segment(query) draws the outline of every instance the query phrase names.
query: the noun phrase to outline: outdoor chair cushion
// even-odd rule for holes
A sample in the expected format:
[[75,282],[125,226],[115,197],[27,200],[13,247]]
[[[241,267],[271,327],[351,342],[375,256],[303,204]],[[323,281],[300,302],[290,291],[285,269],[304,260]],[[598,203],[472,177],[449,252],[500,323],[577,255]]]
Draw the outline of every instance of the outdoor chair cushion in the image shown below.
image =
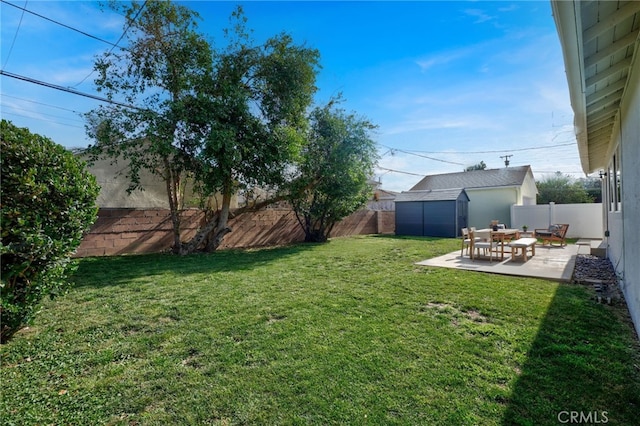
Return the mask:
[[541,236],[551,236],[562,237],[561,232],[562,227],[558,225],[552,224],[554,225],[550,225],[547,231],[537,230],[536,233]]

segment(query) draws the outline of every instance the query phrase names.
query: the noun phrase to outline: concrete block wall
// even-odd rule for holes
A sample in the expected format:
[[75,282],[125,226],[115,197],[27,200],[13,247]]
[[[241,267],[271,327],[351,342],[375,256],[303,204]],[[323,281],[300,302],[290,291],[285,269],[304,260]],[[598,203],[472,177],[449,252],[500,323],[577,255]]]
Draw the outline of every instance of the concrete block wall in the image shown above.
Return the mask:
[[[172,226],[169,210],[163,209],[104,208],[99,211],[97,221],[84,238],[76,253],[75,257],[102,256],[169,251],[173,244]],[[292,210],[288,209],[267,209],[261,211],[245,214],[230,220],[229,225],[234,231],[225,236],[221,249],[275,246],[304,241],[304,234]],[[395,220],[394,211],[379,211],[361,210],[346,218],[334,227],[332,236],[390,233],[394,232]],[[183,239],[191,238],[203,222],[204,216],[201,211],[194,209],[186,211],[182,219]]]

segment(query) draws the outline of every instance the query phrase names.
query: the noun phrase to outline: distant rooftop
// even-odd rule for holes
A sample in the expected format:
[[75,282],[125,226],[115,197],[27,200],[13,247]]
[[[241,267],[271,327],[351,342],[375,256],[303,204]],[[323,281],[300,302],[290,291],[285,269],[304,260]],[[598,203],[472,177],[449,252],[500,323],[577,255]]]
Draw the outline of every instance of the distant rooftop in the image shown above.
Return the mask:
[[427,176],[410,189],[410,191],[437,190],[457,188],[471,189],[476,188],[501,187],[522,186],[528,173],[532,174],[530,165],[525,166],[500,168],[501,169],[477,170],[462,172],[433,175]]

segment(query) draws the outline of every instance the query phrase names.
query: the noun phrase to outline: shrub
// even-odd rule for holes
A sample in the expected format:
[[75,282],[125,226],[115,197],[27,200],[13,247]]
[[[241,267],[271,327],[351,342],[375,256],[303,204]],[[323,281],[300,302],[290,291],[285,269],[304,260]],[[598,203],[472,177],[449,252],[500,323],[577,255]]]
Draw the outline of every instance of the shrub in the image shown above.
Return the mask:
[[95,177],[85,170],[85,165],[69,151],[45,137],[31,133],[26,129],[17,127],[2,119],[0,140],[1,196],[0,220],[1,302],[0,308],[1,330],[0,338],[3,342],[22,326],[30,321],[36,313],[42,297],[47,295],[53,297],[65,289],[68,275],[72,272],[74,266],[70,256],[80,243],[83,234],[95,220],[97,213],[96,200],[99,190]]

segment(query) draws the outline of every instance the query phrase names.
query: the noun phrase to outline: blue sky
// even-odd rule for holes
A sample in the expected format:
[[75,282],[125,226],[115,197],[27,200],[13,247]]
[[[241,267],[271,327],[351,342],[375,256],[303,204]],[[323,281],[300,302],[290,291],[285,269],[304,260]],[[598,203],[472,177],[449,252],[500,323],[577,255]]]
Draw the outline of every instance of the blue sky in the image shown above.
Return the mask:
[[[343,93],[344,106],[380,126],[374,138],[380,146],[379,177],[384,189],[406,191],[425,175],[460,171],[483,160],[490,169],[504,167],[503,156],[510,155],[510,166],[531,165],[536,180],[558,171],[578,178],[582,175],[572,124],[573,118],[560,47],[548,0],[521,1],[305,2],[241,2],[257,42],[285,30],[295,41],[320,50],[322,68],[318,77],[316,103],[323,104],[338,93]],[[112,47],[87,35],[115,43],[123,32],[123,17],[101,9],[97,2],[8,0],[13,4],[86,33],[82,34],[2,2],[1,7],[1,70],[96,95],[91,72],[95,56]],[[4,76],[0,77],[1,116],[67,147],[82,147],[92,143],[85,136],[81,114],[97,106],[100,102]],[[187,1],[182,3],[201,13],[200,30],[222,47],[221,29],[228,25],[228,16],[238,2]]]

